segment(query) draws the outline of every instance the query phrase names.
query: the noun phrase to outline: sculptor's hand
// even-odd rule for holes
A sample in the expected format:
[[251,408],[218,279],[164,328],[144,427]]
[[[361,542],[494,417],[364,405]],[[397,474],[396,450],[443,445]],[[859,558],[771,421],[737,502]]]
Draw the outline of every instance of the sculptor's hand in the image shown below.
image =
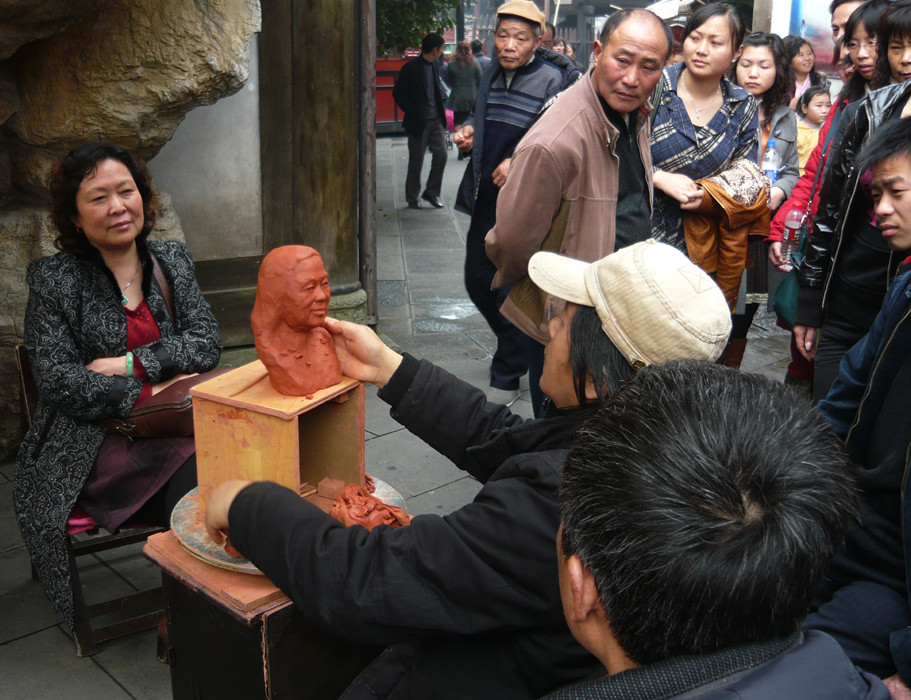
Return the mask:
[[386,384],[402,362],[402,356],[386,346],[378,336],[369,327],[327,317],[325,327],[334,335],[336,352],[343,374],[352,378],[372,383],[381,388]]
[[231,480],[220,483],[212,492],[207,503],[205,515],[205,525],[209,537],[218,544],[222,544],[225,538],[223,533],[229,530],[228,514],[233,501],[239,492],[252,482],[245,480]]

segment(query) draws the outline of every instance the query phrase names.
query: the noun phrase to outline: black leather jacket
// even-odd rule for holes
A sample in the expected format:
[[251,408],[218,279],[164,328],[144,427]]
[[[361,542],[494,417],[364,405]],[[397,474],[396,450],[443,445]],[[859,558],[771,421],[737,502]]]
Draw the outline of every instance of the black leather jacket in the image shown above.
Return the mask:
[[[901,84],[891,85],[873,92],[861,101],[851,117],[843,115],[842,119],[848,119],[841,142],[834,142],[823,177],[817,214],[807,244],[806,255],[801,265],[798,278],[801,287],[798,299],[797,323],[814,327],[821,327],[827,303],[832,276],[841,247],[845,223],[855,223],[861,212],[855,211],[856,196],[860,175],[855,166],[857,157],[872,132],[902,108],[911,94],[911,80]],[[892,253],[883,285],[884,289],[901,259]]]

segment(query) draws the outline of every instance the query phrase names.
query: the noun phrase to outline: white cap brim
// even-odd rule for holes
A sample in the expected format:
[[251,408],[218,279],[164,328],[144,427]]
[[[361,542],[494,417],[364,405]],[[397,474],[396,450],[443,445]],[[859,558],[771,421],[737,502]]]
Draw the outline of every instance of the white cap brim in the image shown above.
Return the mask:
[[528,265],[528,273],[531,280],[541,289],[549,294],[566,301],[586,306],[594,306],[594,303],[586,288],[585,277],[585,270],[589,267],[588,263],[549,252],[537,252],[530,258]]

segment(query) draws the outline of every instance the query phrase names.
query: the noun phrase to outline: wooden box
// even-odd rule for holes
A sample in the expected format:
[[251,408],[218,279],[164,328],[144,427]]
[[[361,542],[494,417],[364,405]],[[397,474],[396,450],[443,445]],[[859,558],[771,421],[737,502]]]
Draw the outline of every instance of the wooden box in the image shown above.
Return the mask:
[[338,384],[314,393],[311,398],[282,395],[271,386],[265,366],[258,360],[193,387],[190,392],[193,397],[200,507],[204,509],[211,491],[218,483],[230,479],[271,480],[302,493],[306,497],[317,501],[313,490],[324,477],[364,485],[364,387],[360,381],[345,377]]
[[162,569],[173,700],[240,698],[267,698],[274,700],[305,698],[316,700],[337,698],[349,684],[380,652],[380,648],[345,640],[308,622],[287,597],[266,578],[212,567],[191,555],[180,546],[172,531],[150,537],[142,553]]

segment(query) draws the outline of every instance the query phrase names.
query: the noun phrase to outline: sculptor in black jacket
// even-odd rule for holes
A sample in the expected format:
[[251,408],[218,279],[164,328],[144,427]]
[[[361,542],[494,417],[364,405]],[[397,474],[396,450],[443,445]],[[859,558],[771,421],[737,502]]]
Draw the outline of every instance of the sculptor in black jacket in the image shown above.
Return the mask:
[[[551,269],[543,277],[530,269],[533,281],[551,293],[589,305],[570,304],[551,324],[541,388],[553,401],[546,419],[524,420],[502,405],[488,403],[483,392],[429,363],[395,353],[366,327],[327,318],[344,374],[380,386],[379,397],[391,404],[393,417],[484,485],[473,502],[447,515],[417,515],[406,528],[344,526],[295,493],[274,483],[224,482],[213,491],[205,518],[212,538],[222,539],[218,531],[230,528],[232,543],[278,585],[311,620],[357,640],[390,646],[348,689],[345,698],[531,698],[601,670],[597,660],[572,638],[561,608],[556,555],[556,536],[559,520],[557,494],[567,449],[580,426],[633,371],[632,362],[655,363],[684,356],[711,359],[724,348],[731,317],[721,291],[679,251],[653,241],[629,247],[591,265],[543,252],[532,258],[530,268],[543,259]],[[600,269],[595,279],[611,291],[611,309],[587,296],[582,273],[588,267]],[[684,310],[685,324],[673,320],[679,309],[661,306],[672,298]],[[645,307],[649,326],[635,322]],[[687,275],[705,283],[693,285]]]
[[[442,54],[444,39],[436,34],[429,34],[424,37],[421,56],[416,57],[403,66],[393,88],[393,97],[398,107],[404,111],[403,126],[408,136],[409,163],[406,178],[406,199],[410,208],[421,209],[419,196],[436,208],[442,208],[440,197],[443,174],[448,157],[444,133],[446,122],[443,93],[438,70],[438,60]],[[420,194],[421,176],[424,154],[429,146],[432,153],[432,162],[424,193]]]

